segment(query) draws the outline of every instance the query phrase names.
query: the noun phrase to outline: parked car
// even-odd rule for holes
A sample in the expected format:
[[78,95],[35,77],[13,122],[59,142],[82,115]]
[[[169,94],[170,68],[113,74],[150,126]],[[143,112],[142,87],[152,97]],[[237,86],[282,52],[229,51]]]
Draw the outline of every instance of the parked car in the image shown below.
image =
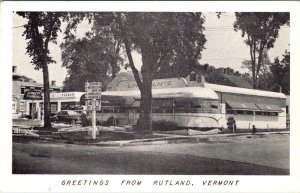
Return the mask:
[[54,122],[60,122],[74,124],[81,124],[81,113],[71,110],[63,110],[59,112],[50,119]]

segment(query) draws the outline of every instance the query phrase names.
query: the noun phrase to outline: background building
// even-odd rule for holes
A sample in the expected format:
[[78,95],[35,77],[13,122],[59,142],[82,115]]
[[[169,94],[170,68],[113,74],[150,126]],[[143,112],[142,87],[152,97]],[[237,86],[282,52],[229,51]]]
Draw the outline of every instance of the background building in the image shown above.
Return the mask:
[[[29,115],[34,116],[38,113],[37,112],[42,110],[43,108],[43,103],[37,101],[41,101],[43,96],[43,85],[42,83],[38,83],[32,79],[25,76],[17,72],[17,66],[13,66],[12,69],[12,107],[13,119],[15,118],[19,118],[25,115]],[[51,81],[50,88],[50,92],[53,93],[61,92],[62,88],[58,86],[56,86],[56,82],[55,81]],[[29,95],[33,96],[35,93],[35,97],[29,97],[31,96]],[[33,118],[38,118],[37,116]]]

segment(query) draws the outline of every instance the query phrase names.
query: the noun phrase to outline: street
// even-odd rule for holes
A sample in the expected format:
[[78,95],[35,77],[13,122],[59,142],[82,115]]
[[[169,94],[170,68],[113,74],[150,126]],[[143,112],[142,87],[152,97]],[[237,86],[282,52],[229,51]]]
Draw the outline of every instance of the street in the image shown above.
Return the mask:
[[235,137],[229,140],[194,143],[131,146],[117,147],[104,147],[89,145],[80,145],[56,143],[26,142],[13,142],[13,173],[16,174],[167,174],[200,175],[289,175],[289,135],[270,134],[268,137],[246,138]]

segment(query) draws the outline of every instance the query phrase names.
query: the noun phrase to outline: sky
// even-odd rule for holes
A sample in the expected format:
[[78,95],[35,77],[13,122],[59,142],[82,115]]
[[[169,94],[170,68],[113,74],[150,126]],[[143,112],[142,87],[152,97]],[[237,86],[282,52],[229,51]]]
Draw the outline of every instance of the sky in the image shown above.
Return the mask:
[[[247,72],[247,70],[242,68],[242,61],[250,59],[249,49],[244,42],[245,39],[241,37],[241,31],[235,32],[233,29],[233,24],[235,20],[234,13],[227,12],[222,14],[220,19],[217,18],[216,13],[208,12],[210,13],[204,13],[205,19],[204,28],[205,26],[205,33],[207,41],[205,45],[205,49],[202,53],[202,57],[199,62],[202,64],[207,63],[217,68],[222,67],[230,67],[241,72]],[[40,83],[43,83],[42,71],[34,70],[34,65],[30,64],[31,59],[26,53],[26,41],[24,36],[22,36],[24,29],[22,25],[26,24],[26,20],[17,15],[13,15],[13,26],[12,30],[13,34],[13,65],[17,66],[17,72],[35,80]],[[49,81],[55,80],[58,86],[62,86],[66,76],[67,76],[67,69],[62,66],[60,45],[63,41],[64,33],[60,33],[58,37],[58,44],[53,44],[49,45],[50,53],[53,58],[56,62],[55,64],[49,64]],[[272,62],[275,57],[281,57],[285,50],[289,50],[290,38],[290,28],[287,26],[283,26],[280,31],[274,47],[269,52],[269,57]],[[89,23],[85,22],[77,27],[77,37],[81,38],[90,28]],[[135,53],[133,55],[136,66],[139,69],[141,65],[141,57]]]

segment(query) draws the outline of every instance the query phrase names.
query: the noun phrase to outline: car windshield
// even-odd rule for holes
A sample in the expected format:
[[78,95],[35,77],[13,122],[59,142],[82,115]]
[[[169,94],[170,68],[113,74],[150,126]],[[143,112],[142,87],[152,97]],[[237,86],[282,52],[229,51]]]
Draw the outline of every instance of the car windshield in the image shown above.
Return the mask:
[[68,111],[68,114],[71,115],[79,115],[81,114],[75,111]]

